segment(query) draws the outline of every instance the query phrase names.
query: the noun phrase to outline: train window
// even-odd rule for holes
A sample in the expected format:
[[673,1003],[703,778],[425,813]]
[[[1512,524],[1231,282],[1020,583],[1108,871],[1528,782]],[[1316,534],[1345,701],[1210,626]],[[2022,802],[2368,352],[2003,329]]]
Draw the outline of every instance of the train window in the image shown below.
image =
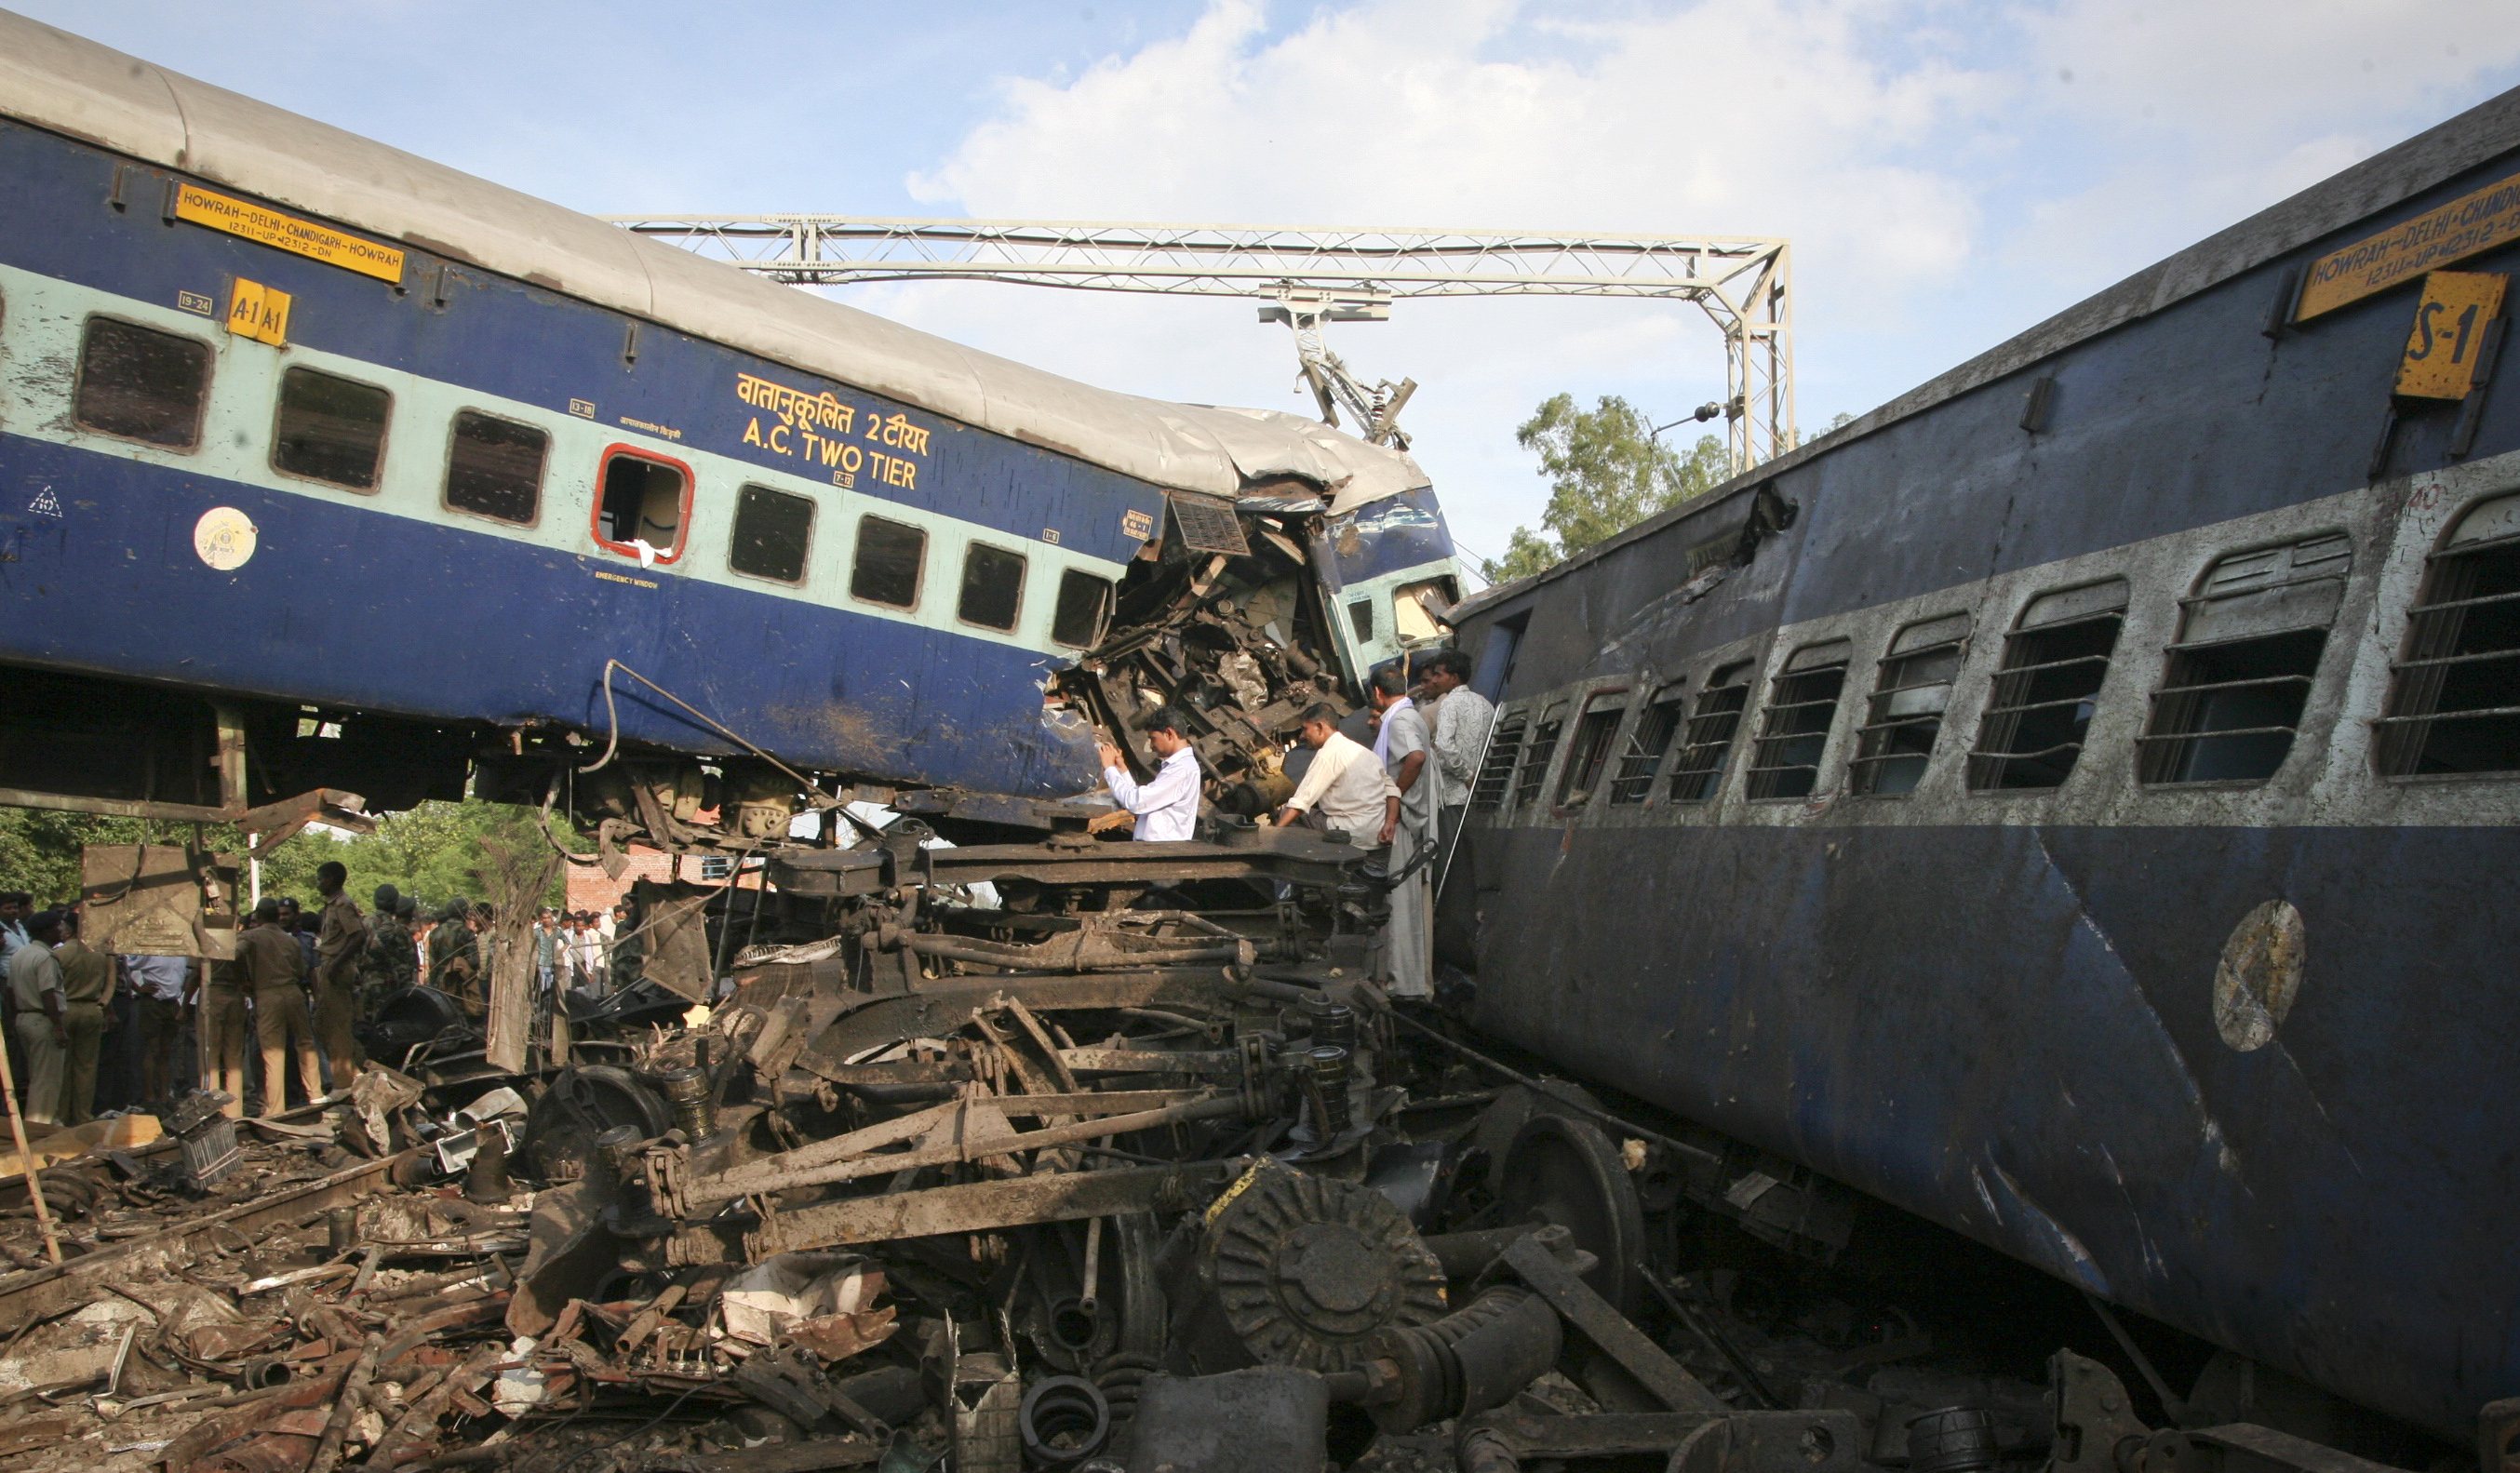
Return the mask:
[[1677,803],[1696,803],[1711,799],[1720,787],[1727,759],[1748,698],[1752,662],[1743,660],[1714,671],[1697,696],[1682,737],[1682,746],[1672,772],[1668,800]]
[[2383,776],[2408,778],[2520,771],[2520,494],[2486,502],[2467,513],[2429,559],[2418,596],[2408,610],[2408,626],[2400,658],[2395,661],[2384,715],[2375,722],[2375,760]]
[[2287,756],[2351,569],[2352,548],[2343,533],[2328,533],[2285,546],[2226,557],[2215,563],[2194,595],[2183,600],[2178,642],[2168,647],[2162,686],[2153,695],[2149,722],[2139,741],[2138,781],[2148,783],[2263,782],[2272,777]]
[[958,617],[971,624],[1002,631],[1012,630],[1017,621],[1028,561],[1021,554],[976,542],[968,548],[957,607]]
[[1747,795],[1754,799],[1800,798],[1816,789],[1821,763],[1833,724],[1851,656],[1851,642],[1842,640],[1798,648],[1772,682],[1771,696],[1752,754]]
[[1970,616],[1959,613],[1909,624],[1896,635],[1879,667],[1874,690],[1868,697],[1865,724],[1859,728],[1857,751],[1849,765],[1849,786],[1854,793],[1880,796],[1903,795],[1916,788],[1934,748],[1970,630]]
[[592,530],[597,541],[608,550],[660,563],[673,562],[680,554],[691,506],[693,478],[689,468],[680,463],[619,445],[607,450],[602,466]]
[[1603,770],[1628,704],[1625,692],[1597,694],[1579,720],[1556,801],[1560,807],[1578,806],[1589,800]]
[[1471,806],[1485,810],[1493,810],[1501,806],[1507,795],[1528,728],[1528,713],[1515,713],[1498,720],[1486,754],[1472,786]]
[[1448,576],[1404,585],[1393,594],[1395,632],[1404,643],[1414,644],[1439,639],[1455,603],[1454,581]]
[[918,603],[923,569],[925,533],[917,527],[870,514],[861,517],[853,563],[850,590],[852,597],[871,603],[909,609]]
[[449,508],[515,523],[529,524],[537,519],[540,487],[550,440],[542,429],[464,409],[454,417],[443,501]]
[[1526,805],[1538,796],[1553,757],[1564,723],[1566,704],[1562,702],[1549,708],[1533,727],[1513,790],[1512,801],[1515,806]]
[[73,399],[73,420],[83,427],[164,447],[188,450],[198,444],[213,354],[209,345],[193,337],[158,331],[110,318],[96,317],[87,321]]
[[1371,598],[1352,602],[1346,606],[1357,642],[1363,644],[1371,644],[1375,636],[1375,609]]
[[288,370],[282,379],[271,457],[277,470],[357,490],[373,490],[377,485],[391,404],[391,394],[382,388],[298,366]]
[[2040,790],[2060,786],[2077,762],[2124,618],[2129,587],[2121,578],[2047,594],[2032,601],[2007,638],[1989,705],[1968,761],[1968,785],[1974,790]]
[[747,483],[740,488],[728,555],[729,566],[738,573],[794,584],[802,582],[808,562],[816,506],[810,497]]
[[1077,648],[1089,648],[1100,641],[1111,604],[1113,586],[1110,581],[1080,570],[1069,569],[1062,572],[1054,612],[1052,634],[1053,642]]
[[1614,804],[1639,804],[1649,796],[1656,771],[1681,724],[1684,708],[1684,684],[1675,683],[1661,689],[1638,719],[1609,786],[1609,800]]

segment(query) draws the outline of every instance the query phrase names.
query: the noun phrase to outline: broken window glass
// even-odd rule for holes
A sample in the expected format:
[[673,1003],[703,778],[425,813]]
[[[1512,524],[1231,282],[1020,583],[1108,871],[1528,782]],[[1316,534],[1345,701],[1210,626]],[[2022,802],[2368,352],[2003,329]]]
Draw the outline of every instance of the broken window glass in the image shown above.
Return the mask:
[[1840,640],[1797,649],[1772,683],[1771,697],[1753,752],[1748,777],[1748,796],[1753,799],[1799,798],[1814,792],[1851,656],[1851,643]]
[[1500,719],[1472,788],[1472,806],[1485,810],[1493,810],[1501,806],[1508,792],[1528,728],[1527,713],[1515,713]]
[[539,491],[549,442],[544,430],[465,409],[455,416],[443,497],[449,508],[511,522],[529,525],[537,518]]
[[1608,790],[1612,804],[1639,804],[1649,796],[1655,773],[1681,724],[1684,705],[1682,683],[1675,683],[1661,689],[1641,715],[1632,733]]
[[1012,630],[1017,619],[1026,570],[1026,559],[1021,554],[975,542],[968,548],[958,602],[958,617],[974,625],[1004,631]]
[[1566,706],[1561,702],[1550,708],[1534,727],[1517,777],[1512,801],[1516,807],[1527,805],[1539,795],[1553,757],[1564,721]]
[[1896,634],[1878,671],[1874,690],[1868,699],[1866,723],[1859,729],[1857,752],[1849,764],[1849,786],[1854,793],[1879,796],[1902,795],[1913,790],[1922,778],[1935,745],[1970,630],[1970,617],[1964,612],[1910,624]]
[[2410,607],[2401,657],[2394,662],[2385,713],[2375,724],[2375,761],[2382,776],[2405,778],[2520,771],[2520,494],[2484,503],[2466,513],[2429,560],[2419,594]]
[[2209,570],[2196,594],[2182,601],[2178,642],[2169,647],[2162,686],[2154,694],[2147,730],[2139,741],[2138,779],[2146,783],[2263,782],[2273,777],[2288,753],[2350,572],[2352,549],[2343,533],[2327,533],[2285,546],[2224,557]]
[[1393,597],[1395,632],[1404,643],[1417,644],[1441,638],[1455,603],[1453,580],[1448,576],[1406,585],[1396,590]]
[[871,603],[905,608],[917,606],[922,574],[925,533],[920,528],[870,514],[861,517],[853,561],[850,591],[852,597]]
[[1052,637],[1055,643],[1078,648],[1090,647],[1101,640],[1114,586],[1110,581],[1079,570],[1069,569],[1062,572],[1053,620]]
[[190,449],[198,443],[213,353],[207,344],[192,337],[159,332],[111,318],[89,318],[84,334],[78,377],[73,395],[73,419],[84,427],[169,448]]
[[2039,790],[2060,786],[2077,763],[2123,622],[2129,588],[2122,578],[2048,593],[2030,602],[2006,644],[1977,743],[1968,756],[1969,785],[1973,790]]
[[607,455],[602,470],[595,525],[597,540],[613,551],[636,556],[639,542],[647,544],[656,561],[671,561],[679,555],[690,481],[686,469],[678,465],[618,449]]
[[1568,764],[1557,794],[1556,804],[1562,807],[1580,805],[1590,798],[1605,765],[1628,702],[1624,692],[1596,696],[1580,718],[1569,755]]
[[377,485],[392,396],[382,388],[301,367],[289,369],[282,378],[272,454],[272,466],[281,471],[357,490],[373,490]]
[[730,566],[735,572],[790,583],[802,582],[807,564],[815,509],[810,497],[748,483],[740,489],[728,558]]
[[1751,662],[1743,660],[1714,671],[1698,695],[1684,734],[1682,747],[1672,773],[1668,801],[1693,804],[1711,799],[1720,787],[1730,750],[1748,697]]

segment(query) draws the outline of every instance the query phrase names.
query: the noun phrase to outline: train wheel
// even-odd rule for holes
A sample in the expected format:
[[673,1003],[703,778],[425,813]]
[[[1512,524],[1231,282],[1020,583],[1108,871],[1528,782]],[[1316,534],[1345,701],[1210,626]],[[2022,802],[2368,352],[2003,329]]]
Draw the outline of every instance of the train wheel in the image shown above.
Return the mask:
[[1617,1148],[1599,1129],[1583,1119],[1546,1113],[1533,1116],[1516,1134],[1494,1180],[1501,1223],[1541,1222],[1566,1228],[1573,1244],[1598,1260],[1584,1280],[1624,1316],[1635,1316],[1644,1241],[1642,1204]]

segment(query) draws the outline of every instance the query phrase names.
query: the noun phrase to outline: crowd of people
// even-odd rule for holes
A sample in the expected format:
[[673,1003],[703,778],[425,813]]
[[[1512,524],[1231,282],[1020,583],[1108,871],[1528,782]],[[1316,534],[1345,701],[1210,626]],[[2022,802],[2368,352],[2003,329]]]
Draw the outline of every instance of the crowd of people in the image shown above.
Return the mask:
[[[1435,878],[1460,830],[1495,718],[1494,704],[1468,686],[1471,666],[1460,651],[1442,648],[1410,666],[1396,661],[1373,670],[1368,686],[1370,708],[1356,731],[1326,703],[1304,711],[1284,770],[1293,790],[1270,819],[1276,825],[1301,824],[1347,833],[1352,842],[1374,851],[1367,867],[1389,882],[1391,915],[1383,935],[1382,979],[1397,1000],[1424,1000],[1432,997]],[[1177,842],[1194,837],[1204,785],[1183,718],[1164,709],[1142,726],[1160,765],[1143,783],[1132,777],[1118,747],[1106,742],[1100,749],[1104,781],[1116,803],[1135,817],[1136,839]]]
[[[160,1108],[198,1087],[225,1092],[232,1116],[253,1101],[265,1116],[349,1086],[363,1060],[356,1028],[402,989],[426,985],[451,995],[473,1016],[482,1013],[497,944],[494,908],[459,897],[431,915],[390,883],[377,886],[365,913],[348,894],[345,867],[330,861],[317,869],[315,906],[285,896],[264,896],[243,916],[231,960],[105,955],[83,942],[78,907],[35,911],[26,891],[0,892],[0,992],[11,1015],[6,1041],[22,1118],[36,1132],[82,1125],[109,1111]],[[636,980],[643,949],[625,905],[604,914],[544,909],[530,928],[541,1012],[570,989],[601,995]]]

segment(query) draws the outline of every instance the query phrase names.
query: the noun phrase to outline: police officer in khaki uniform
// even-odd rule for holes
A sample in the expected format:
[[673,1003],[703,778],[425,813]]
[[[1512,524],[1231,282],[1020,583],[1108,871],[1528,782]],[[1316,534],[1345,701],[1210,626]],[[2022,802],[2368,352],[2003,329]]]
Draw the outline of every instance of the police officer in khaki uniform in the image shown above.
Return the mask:
[[345,893],[346,868],[338,862],[327,861],[317,870],[317,887],[324,901],[316,942],[316,974],[311,987],[316,1036],[329,1062],[334,1090],[348,1090],[355,1075],[357,1046],[353,1035],[356,973],[368,940],[368,929],[353,900]]
[[107,1004],[112,989],[113,977],[111,959],[89,947],[81,938],[80,916],[75,910],[63,915],[64,940],[55,953],[63,973],[64,1026],[67,1037],[61,1098],[61,1123],[68,1128],[92,1121]]
[[306,992],[303,957],[294,935],[281,926],[278,901],[267,896],[253,910],[255,923],[239,938],[238,957],[247,986],[252,994],[256,1036],[262,1060],[262,1115],[275,1116],[287,1107],[287,1062],[293,1051],[301,1083],[310,1100],[324,1094],[314,1049],[313,1024]]
[[[221,1107],[229,1118],[241,1118],[247,1091],[249,1028],[242,960],[211,960],[206,963],[207,978],[202,990],[199,1022],[202,1051],[201,1070],[203,1087],[225,1093],[229,1101]],[[249,934],[254,924],[250,916],[239,937],[240,955],[244,935]]]
[[61,1124],[61,1091],[67,1054],[63,971],[54,951],[61,939],[61,912],[47,911],[29,916],[23,924],[28,938],[12,956],[7,978],[13,1026],[27,1066],[22,1082],[24,1120],[30,1125],[55,1126]]

